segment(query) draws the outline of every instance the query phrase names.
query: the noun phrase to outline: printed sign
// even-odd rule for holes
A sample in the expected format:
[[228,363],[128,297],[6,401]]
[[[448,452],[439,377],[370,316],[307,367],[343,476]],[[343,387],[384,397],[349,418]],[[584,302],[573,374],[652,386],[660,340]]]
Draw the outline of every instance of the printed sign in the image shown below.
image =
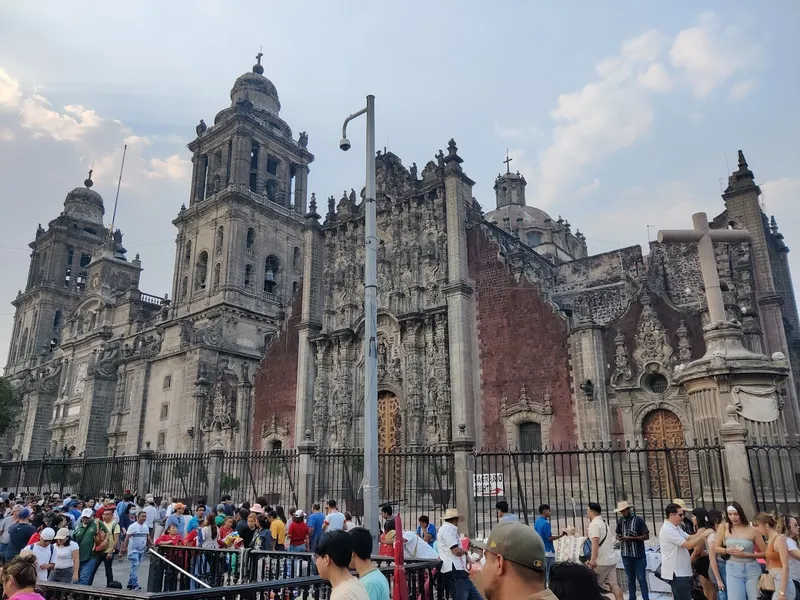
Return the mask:
[[503,473],[489,473],[487,474],[475,474],[474,479],[475,497],[497,496],[504,496],[504,478]]

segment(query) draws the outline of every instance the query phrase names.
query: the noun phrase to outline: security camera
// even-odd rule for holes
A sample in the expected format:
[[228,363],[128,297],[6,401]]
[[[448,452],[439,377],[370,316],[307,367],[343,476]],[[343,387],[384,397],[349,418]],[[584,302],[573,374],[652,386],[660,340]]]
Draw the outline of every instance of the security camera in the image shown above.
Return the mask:
[[351,148],[351,144],[349,140],[346,137],[341,139],[340,144],[340,149],[343,151],[347,151]]

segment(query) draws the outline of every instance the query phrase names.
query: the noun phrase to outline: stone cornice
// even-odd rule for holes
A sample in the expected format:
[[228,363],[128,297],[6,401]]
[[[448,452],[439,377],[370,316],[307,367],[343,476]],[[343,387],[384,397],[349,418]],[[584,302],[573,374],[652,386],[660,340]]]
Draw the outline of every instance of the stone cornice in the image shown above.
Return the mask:
[[474,290],[469,284],[463,281],[459,281],[454,283],[450,283],[442,287],[442,293],[449,297],[450,296],[455,296],[460,295],[467,296],[471,296]]

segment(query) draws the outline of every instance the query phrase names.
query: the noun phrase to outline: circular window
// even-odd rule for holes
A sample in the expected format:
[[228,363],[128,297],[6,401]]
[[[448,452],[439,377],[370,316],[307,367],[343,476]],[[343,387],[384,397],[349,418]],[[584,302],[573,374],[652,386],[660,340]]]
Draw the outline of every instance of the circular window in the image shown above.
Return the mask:
[[646,377],[644,384],[646,389],[651,392],[657,394],[663,394],[667,390],[668,382],[665,376],[659,373],[652,373]]

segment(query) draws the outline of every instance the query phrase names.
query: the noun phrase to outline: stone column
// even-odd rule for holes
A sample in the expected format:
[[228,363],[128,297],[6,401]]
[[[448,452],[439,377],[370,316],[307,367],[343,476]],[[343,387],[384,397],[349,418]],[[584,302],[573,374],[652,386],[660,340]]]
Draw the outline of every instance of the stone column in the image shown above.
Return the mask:
[[139,467],[137,485],[137,490],[140,495],[151,493],[151,470],[152,460],[155,453],[150,447],[150,442],[148,441],[145,448],[141,450],[138,456],[139,460]]
[[198,195],[200,160],[200,154],[196,151],[191,159],[192,165],[192,174],[189,203],[190,207],[197,199]]
[[464,518],[460,522],[459,526],[470,538],[474,538],[476,534],[475,520],[475,498],[474,481],[475,469],[474,440],[467,436],[467,426],[462,422],[458,427],[459,433],[457,437],[453,442],[454,456],[454,473],[456,493],[455,498],[455,506]]
[[259,145],[259,151],[257,163],[256,193],[263,195],[266,191],[267,169],[268,155],[266,147]]
[[227,187],[230,183],[231,175],[229,167],[230,155],[230,147],[227,143],[222,146],[222,156],[221,161],[219,166],[222,171],[221,180],[221,188],[223,189]]
[[312,431],[309,429],[304,432],[304,436],[301,442],[297,444],[299,454],[298,477],[298,507],[310,507],[314,501],[316,492],[314,484],[315,480],[315,456],[317,445],[312,438]]
[[198,155],[195,156],[196,162],[194,198],[194,202],[201,202],[205,197],[206,181],[208,162],[208,157],[205,155]]
[[240,134],[238,134],[233,137],[232,148],[231,167],[233,184],[249,186],[250,162],[250,150],[251,148],[249,139]]
[[249,379],[243,381],[239,386],[239,400],[237,403],[237,421],[239,424],[239,432],[245,434],[236,436],[235,445],[235,450],[238,452],[248,451],[252,450],[253,443],[253,438],[251,434],[252,422],[252,395],[253,385]]
[[724,456],[727,475],[727,482],[730,492],[729,497],[739,502],[747,515],[756,515],[756,506],[753,494],[746,444],[748,433],[746,427],[735,419],[736,409],[730,404],[725,411],[729,417],[728,421],[719,427],[719,435],[724,446]]
[[299,214],[304,215],[306,212],[307,190],[307,182],[309,170],[306,165],[298,165],[296,168],[296,175],[294,197],[294,210]]
[[207,473],[207,486],[206,495],[210,502],[217,502],[221,494],[221,489],[223,462],[225,451],[221,439],[217,438],[212,443],[209,453]]

